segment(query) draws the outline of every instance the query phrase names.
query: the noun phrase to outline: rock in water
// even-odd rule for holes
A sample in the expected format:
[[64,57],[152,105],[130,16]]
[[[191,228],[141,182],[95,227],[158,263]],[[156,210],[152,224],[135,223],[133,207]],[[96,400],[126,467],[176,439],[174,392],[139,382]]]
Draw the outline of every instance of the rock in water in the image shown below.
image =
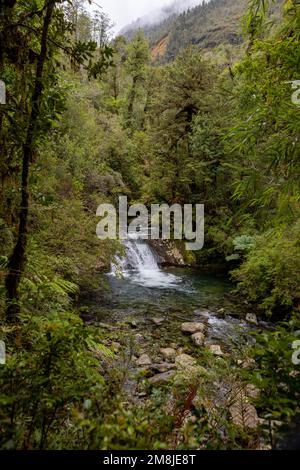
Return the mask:
[[167,360],[172,361],[175,359],[176,353],[175,349],[171,348],[164,348],[160,349],[160,351],[161,355]]
[[193,334],[191,338],[192,338],[193,342],[198,346],[203,346],[205,341],[205,335],[203,333],[199,332],[194,334]]
[[192,335],[199,332],[203,333],[204,332],[206,328],[204,324],[203,323],[193,322],[189,322],[187,323],[183,323],[181,326],[181,331],[184,333],[190,334]]
[[150,358],[147,354],[143,354],[138,360],[137,358],[136,365],[143,367],[141,366],[148,366],[152,364],[152,362]]
[[209,319],[211,316],[211,312],[210,312],[207,310],[195,310],[194,313],[194,315],[202,317],[206,319]]

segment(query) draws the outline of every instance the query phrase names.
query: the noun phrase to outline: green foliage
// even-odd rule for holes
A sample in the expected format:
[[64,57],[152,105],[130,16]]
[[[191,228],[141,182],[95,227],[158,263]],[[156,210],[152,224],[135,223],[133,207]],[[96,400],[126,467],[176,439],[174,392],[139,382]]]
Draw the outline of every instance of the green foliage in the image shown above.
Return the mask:
[[126,117],[126,123],[129,128],[134,127],[134,117],[138,115],[138,109],[136,109],[137,99],[140,98],[138,102],[140,106],[143,102],[143,87],[146,82],[147,67],[150,61],[150,51],[148,43],[141,32],[138,32],[131,43],[127,46],[127,58],[125,64],[125,70],[126,70],[131,82],[127,99],[128,103]]
[[285,16],[285,20],[275,35],[273,40],[255,39],[251,49],[251,53],[240,63],[236,67],[238,81],[236,90],[239,95],[240,113],[237,117],[238,124],[231,132],[232,149],[242,158],[241,173],[241,180],[235,183],[235,199],[242,201],[259,214],[263,222],[267,211],[273,212],[278,208],[280,218],[290,217],[290,211],[286,209],[288,204],[294,205],[298,198],[299,186],[297,177],[299,162],[297,156],[299,152],[299,108],[291,103],[291,91],[286,82],[290,80],[296,79],[299,67],[299,30],[297,25],[299,21],[299,5],[289,9]]
[[108,416],[103,426],[95,430],[92,436],[91,444],[91,448],[96,449],[100,447],[104,450],[120,450],[133,449],[137,450],[154,449],[166,449],[168,440],[172,432],[173,417],[167,415],[167,410],[163,408],[166,398],[165,394],[158,394],[149,401],[139,406],[131,405],[125,408],[119,404],[110,417]]
[[244,235],[239,237],[238,237],[233,240],[234,249],[238,251],[244,251],[246,252],[250,250],[253,246],[253,241],[254,243],[253,237],[252,237]]
[[86,348],[94,334],[85,327],[76,315],[67,313],[61,314],[53,313],[47,317],[35,316],[23,316],[21,324],[17,332],[9,335],[7,342],[7,362],[5,366],[0,368],[1,398],[1,438],[0,445],[2,449],[33,449],[58,448],[60,440],[60,431],[68,422],[66,433],[72,433],[73,416],[77,408],[81,408],[88,398],[94,406],[99,401],[99,394],[103,388],[104,382],[98,369],[98,362]]
[[271,444],[274,449],[277,446],[281,437],[284,426],[290,423],[293,418],[299,414],[299,385],[299,366],[293,362],[292,357],[294,352],[293,345],[299,334],[300,323],[298,313],[289,322],[278,325],[275,331],[261,333],[256,336],[256,346],[252,349],[250,353],[255,362],[252,365],[251,370],[246,375],[260,391],[259,397],[254,402],[259,409],[263,420],[263,429],[266,436],[271,437]]
[[269,314],[276,313],[281,317],[299,302],[300,294],[298,281],[300,274],[299,230],[299,221],[291,227],[285,227],[267,232],[260,236],[256,237],[254,246],[247,255],[245,261],[238,270],[233,272],[234,278],[239,281],[239,289],[246,294],[250,300],[258,304]]
[[[254,238],[250,236],[244,235],[241,236],[236,238],[233,241],[234,250],[242,253],[246,253],[250,251],[253,248],[254,244]],[[225,258],[228,261],[235,261],[240,260],[241,256],[239,253],[235,253]]]
[[[1,180],[0,223],[0,334],[7,344],[7,364],[0,368],[0,446],[4,449],[221,449],[258,448],[261,432],[252,426],[253,409],[245,394],[245,383],[236,362],[230,358],[213,358],[199,352],[199,362],[210,372],[181,375],[170,385],[156,389],[141,378],[147,397],[137,404],[124,393],[124,381],[129,368],[121,366],[110,345],[110,334],[84,324],[80,317],[89,308],[77,309],[78,298],[107,288],[103,271],[108,270],[113,256],[120,248],[117,242],[96,240],[96,207],[102,203],[117,203],[118,194],[126,194],[132,202],[157,203],[204,203],[206,208],[206,247],[199,253],[185,253],[188,262],[223,264],[225,258],[235,266],[233,277],[241,294],[276,320],[289,317],[299,304],[300,253],[299,242],[299,107],[292,105],[290,84],[285,83],[299,78],[299,5],[291,1],[284,2],[284,17],[273,24],[271,20],[279,2],[252,1],[244,23],[248,44],[246,54],[227,46],[241,42],[238,20],[244,12],[246,2],[211,0],[147,32],[158,40],[162,29],[168,45],[166,59],[175,59],[166,65],[152,64],[148,41],[140,31],[128,45],[122,36],[108,44],[110,22],[104,13],[91,19],[81,1],[61,2],[64,8],[55,8],[45,64],[40,112],[35,126],[28,184],[30,205],[26,259],[19,290],[20,324],[5,324],[5,294],[4,279],[19,225],[21,159],[29,122],[36,61],[40,51],[40,41],[45,2],[17,2],[11,11],[0,18],[0,73],[7,86],[8,105],[0,108]],[[293,335],[299,327],[298,319],[256,337],[253,370],[245,374],[262,392],[257,404],[268,429],[278,420],[287,423],[299,410],[299,370],[291,362]],[[184,48],[191,43],[207,47],[210,51],[201,51],[198,46]],[[229,411],[234,406],[235,424]]]
[[[147,192],[151,191],[152,198],[159,200],[166,200],[170,202],[181,202],[197,196],[197,191],[201,177],[201,170],[205,171],[206,161],[201,161],[198,155],[192,155],[190,141],[193,127],[193,120],[200,111],[206,112],[207,104],[207,95],[212,89],[211,77],[213,73],[213,68],[195,49],[191,48],[182,54],[162,72],[163,85],[157,89],[157,94],[152,97],[151,118],[154,124],[151,137],[155,146],[150,169],[151,177],[147,184]],[[168,165],[163,164],[167,157]]]
[[291,103],[291,91],[286,82],[296,78],[299,68],[299,26],[300,13],[299,6],[286,1],[282,24],[273,29],[267,38],[261,33],[268,19],[267,13],[268,2],[252,2],[249,14],[251,18],[257,19],[261,26],[257,29],[252,20],[253,28],[248,53],[235,68],[235,93],[239,94],[236,101],[239,111],[233,120],[234,126],[228,134],[228,148],[236,165],[233,198],[241,207],[240,212],[244,213],[241,220],[246,216],[254,221],[251,225],[249,234],[260,234],[256,239],[254,248],[250,251],[240,269],[234,273],[234,278],[241,281],[240,287],[251,300],[258,302],[263,309],[269,313],[275,311],[283,317],[285,313],[297,304],[299,296],[296,279],[299,268],[298,242],[299,186],[299,108]]

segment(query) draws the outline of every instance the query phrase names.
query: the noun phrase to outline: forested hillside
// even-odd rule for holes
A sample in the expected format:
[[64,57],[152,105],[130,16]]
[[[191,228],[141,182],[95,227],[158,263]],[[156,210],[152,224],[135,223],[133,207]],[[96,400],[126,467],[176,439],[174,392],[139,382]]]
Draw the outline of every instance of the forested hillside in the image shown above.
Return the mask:
[[[178,55],[179,51],[190,45],[197,45],[202,48],[207,49],[213,49],[220,45],[232,45],[237,46],[243,42],[242,25],[242,20],[247,10],[248,0],[242,0],[238,1],[232,0],[211,0],[208,2],[199,2],[198,6],[189,9],[180,14],[173,14],[168,18],[153,25],[143,25],[142,29],[154,50],[157,44],[163,39],[166,41],[166,50],[156,52],[155,57],[164,61],[172,60]],[[280,6],[283,2],[279,0],[270,5],[270,17],[273,21],[277,21],[280,14]],[[133,28],[125,29],[125,38],[132,39],[138,28],[138,24]]]
[[[214,0],[147,30],[137,32],[129,39],[122,36],[109,40],[110,19],[101,11],[93,17],[83,1],[37,0],[5,0],[0,3],[0,79],[6,89],[0,105],[0,390],[0,449],[45,450],[126,450],[130,449],[217,450],[292,448],[298,432],[300,379],[298,336],[300,328],[299,172],[300,140],[300,4],[293,0],[285,0],[273,22],[277,2]],[[120,194],[128,197],[129,204],[205,204],[205,247],[197,252],[186,251],[184,241],[170,240],[171,249],[181,261],[163,270],[154,259],[155,285],[136,283],[122,263],[127,247],[119,240],[99,240],[96,235],[97,206],[108,202],[117,207]],[[153,60],[152,45],[168,35],[165,61]],[[242,43],[238,54],[232,54],[226,45]],[[166,289],[158,283],[168,281]]]

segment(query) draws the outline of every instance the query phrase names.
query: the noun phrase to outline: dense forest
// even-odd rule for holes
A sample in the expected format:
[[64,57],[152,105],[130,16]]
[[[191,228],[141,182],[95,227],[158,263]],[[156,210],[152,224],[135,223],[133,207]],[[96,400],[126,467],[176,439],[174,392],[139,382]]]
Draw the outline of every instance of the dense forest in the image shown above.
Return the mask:
[[[236,2],[221,0],[195,8],[199,17],[188,12],[173,18],[169,44],[159,61],[142,29],[127,37],[110,35],[111,20],[101,8],[94,14],[84,0],[0,0],[0,79],[3,86],[0,107],[0,342],[3,359],[0,363],[0,448],[6,450],[207,449],[216,450],[293,448],[299,435],[300,350],[300,309],[300,219],[299,184],[300,142],[300,3],[293,0]],[[170,245],[196,279],[200,272],[213,272],[231,286],[218,303],[217,321],[226,323],[226,298],[238,305],[240,325],[253,325],[247,342],[232,341],[230,347],[205,343],[196,310],[208,309],[210,304],[194,297],[190,315],[196,315],[188,327],[179,305],[168,307],[182,331],[175,337],[163,325],[169,318],[165,311],[140,326],[131,316],[113,319],[112,307],[121,294],[112,295],[109,272],[116,258],[124,257],[124,246],[117,240],[99,240],[96,235],[98,204],[118,204],[119,195],[127,196],[130,204],[205,204],[205,246],[201,251],[187,252],[184,242],[170,241]],[[223,8],[225,27],[208,28],[203,10],[217,8]],[[106,316],[95,320],[91,301],[105,308]],[[151,347],[157,342],[160,353],[147,349],[143,341],[148,333]],[[148,290],[144,290],[133,308],[141,309]],[[155,43],[165,38],[165,29],[155,35]],[[206,25],[203,40],[194,32]],[[233,2],[243,10],[230,13]],[[157,339],[161,327],[166,337]]]

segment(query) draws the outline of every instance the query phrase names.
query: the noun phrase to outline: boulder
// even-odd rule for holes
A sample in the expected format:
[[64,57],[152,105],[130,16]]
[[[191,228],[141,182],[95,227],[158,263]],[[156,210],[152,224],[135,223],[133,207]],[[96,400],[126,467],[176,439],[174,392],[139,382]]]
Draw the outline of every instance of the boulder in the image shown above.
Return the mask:
[[146,366],[148,366],[152,364],[152,362],[150,358],[147,354],[142,354],[138,360],[137,358],[136,365],[137,365],[141,367]]
[[186,354],[181,354],[176,357],[175,362],[177,368],[182,369],[186,369],[197,366],[197,362],[193,357]]
[[195,345],[199,346],[203,346],[205,341],[205,335],[203,333],[200,332],[193,334],[192,337],[191,336],[192,340],[195,344]]
[[166,320],[162,317],[154,317],[156,318],[152,318],[151,321],[157,326],[159,326]]
[[246,321],[249,323],[256,325],[258,325],[258,320],[256,315],[251,313],[248,313],[246,316]]
[[223,354],[223,352],[220,346],[221,345],[209,345],[208,348],[212,354],[216,355],[217,356],[222,356]]
[[194,334],[199,332],[203,333],[204,332],[206,328],[204,324],[203,323],[193,322],[186,322],[188,323],[183,323],[181,326],[181,331],[184,333],[193,335]]
[[172,348],[164,348],[160,349],[160,351],[161,355],[168,361],[173,361],[175,358],[176,354],[176,350]]
[[209,319],[211,315],[211,314],[212,313],[207,310],[195,310],[194,313],[197,316],[202,317],[206,319]]
[[161,385],[166,384],[171,380],[175,373],[174,371],[167,371],[169,372],[162,373],[154,376],[149,379],[149,383],[153,385]]
[[199,375],[199,374],[203,375],[207,375],[207,370],[203,367],[197,364],[197,362],[193,357],[186,354],[180,354],[180,355],[176,357],[175,364],[179,373],[186,374],[188,374],[187,375],[189,379],[193,376]]
[[161,373],[159,374],[167,372],[175,368],[175,365],[170,363],[161,363],[157,364],[153,364],[151,367],[151,368],[154,372]]
[[164,266],[182,266],[186,265],[183,254],[176,245],[175,241],[167,240],[149,240],[150,245],[158,257],[160,264]]

